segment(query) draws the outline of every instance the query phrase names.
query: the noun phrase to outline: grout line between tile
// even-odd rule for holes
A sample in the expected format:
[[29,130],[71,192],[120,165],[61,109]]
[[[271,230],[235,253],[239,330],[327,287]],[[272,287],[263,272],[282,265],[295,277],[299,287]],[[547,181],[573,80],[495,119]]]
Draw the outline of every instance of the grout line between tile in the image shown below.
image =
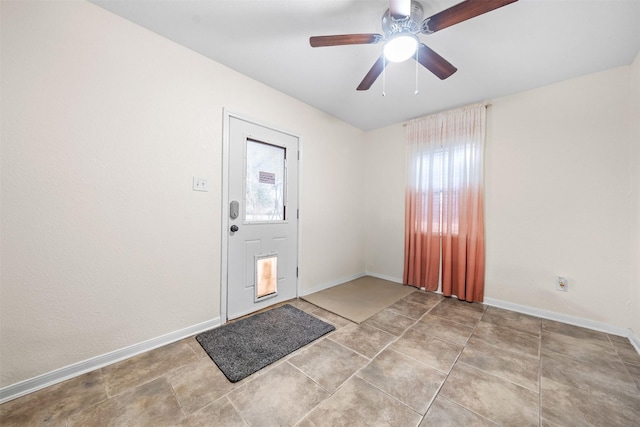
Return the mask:
[[[436,398],[441,394],[442,389],[446,383],[450,374],[458,363],[461,356],[464,351],[469,340],[473,335],[475,333],[479,323],[486,312],[486,308],[479,320],[474,324],[473,330],[459,354],[457,356],[448,372],[445,373],[445,378],[434,397],[434,398],[427,409],[423,418],[427,415]],[[451,401],[465,409],[474,413],[475,415],[475,412],[468,408],[456,402]],[[446,399],[444,396],[441,397]]]
[[168,384],[171,389],[173,395],[183,415],[180,421],[181,421],[188,417],[189,416],[186,412],[182,404],[182,403],[178,397],[173,385],[167,376],[163,376],[163,377]]
[[541,385],[542,379],[542,321],[540,324],[539,346],[538,355],[538,409],[539,419],[538,421],[539,427],[542,427],[542,392],[541,394],[542,387],[542,383]]
[[443,396],[440,396],[440,398],[449,402],[464,409],[465,410],[470,412],[487,421],[494,425],[499,426],[499,424],[492,420],[460,404],[459,403],[447,398]]
[[247,419],[243,416],[241,412],[231,399],[226,395],[222,397],[219,399],[225,398],[244,422],[249,426],[251,426],[251,422],[250,424]]
[[299,368],[298,367],[287,360],[285,363],[287,363],[292,367],[298,371],[314,383],[324,391],[329,394],[330,397],[332,395],[332,393],[314,379],[312,378]]
[[[420,320],[418,319],[411,325],[407,327],[403,333],[399,336],[394,336],[394,338],[372,357],[370,358],[334,340],[329,337],[325,338],[330,340],[336,344],[341,346],[348,350],[368,359],[368,362],[357,370],[341,383],[331,395],[337,393],[342,387],[362,370],[369,366],[378,355],[385,350],[401,337],[408,330]],[[383,330],[370,325],[366,325],[369,327],[382,331]],[[369,384],[371,384],[359,376],[357,377],[361,379]],[[305,417],[309,415],[315,408],[313,408]],[[396,400],[399,400],[392,396],[388,395]],[[418,413],[411,408],[410,408],[414,412]],[[384,394],[389,394],[383,391]],[[354,324],[358,326],[361,324]],[[414,361],[416,359],[410,358]],[[403,403],[403,405],[408,406]],[[389,332],[383,331],[387,333]],[[378,388],[374,386],[376,389]],[[420,364],[424,365],[423,363]]]
[[[356,373],[360,371],[359,369],[355,374],[358,378],[374,388],[381,392],[395,401],[401,404],[413,412],[417,414],[422,418],[424,415],[419,413],[419,412],[394,396],[392,395],[366,380],[366,379],[362,377],[357,375],[358,374]],[[426,411],[425,409],[425,413],[426,415]],[[435,395],[434,398],[435,400]]]

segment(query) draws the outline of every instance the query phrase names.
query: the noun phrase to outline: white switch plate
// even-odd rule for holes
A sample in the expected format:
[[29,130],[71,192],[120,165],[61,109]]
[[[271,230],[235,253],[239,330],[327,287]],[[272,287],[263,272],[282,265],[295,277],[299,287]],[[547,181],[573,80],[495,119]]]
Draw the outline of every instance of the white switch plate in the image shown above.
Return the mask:
[[208,192],[209,190],[209,181],[208,179],[203,177],[193,176],[193,191],[197,191]]

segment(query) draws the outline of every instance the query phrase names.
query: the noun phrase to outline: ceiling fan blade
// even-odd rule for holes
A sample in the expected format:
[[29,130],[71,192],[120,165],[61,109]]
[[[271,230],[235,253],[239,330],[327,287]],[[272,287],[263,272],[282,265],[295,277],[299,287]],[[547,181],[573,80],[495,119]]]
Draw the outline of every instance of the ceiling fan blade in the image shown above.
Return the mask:
[[421,43],[418,49],[418,62],[442,80],[446,79],[456,72],[457,68],[452,65],[448,61],[424,44]]
[[383,40],[383,36],[380,34],[348,34],[346,35],[313,36],[309,38],[311,47],[320,47],[344,45],[365,44],[374,44]]
[[385,67],[388,62],[384,57],[384,55],[381,55],[371,68],[357,88],[358,91],[368,90],[373,84],[378,77],[383,71]]
[[424,20],[421,26],[422,33],[429,34],[435,32],[456,24],[507,5],[518,0],[466,0],[434,15]]
[[409,16],[411,12],[411,0],[389,0],[389,12],[392,18],[398,20],[402,20]]

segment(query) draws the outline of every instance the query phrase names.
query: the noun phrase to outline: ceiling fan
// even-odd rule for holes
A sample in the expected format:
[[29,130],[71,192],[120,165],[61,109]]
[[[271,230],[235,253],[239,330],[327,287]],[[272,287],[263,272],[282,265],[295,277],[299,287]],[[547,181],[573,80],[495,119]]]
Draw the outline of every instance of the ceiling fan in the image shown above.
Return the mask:
[[357,90],[368,90],[383,71],[389,61],[394,62],[401,62],[413,57],[422,65],[442,80],[446,79],[457,71],[456,67],[419,40],[418,34],[431,34],[435,32],[507,5],[518,0],[466,0],[423,20],[423,8],[416,0],[389,0],[389,8],[382,17],[382,28],[384,35],[375,33],[319,36],[310,36],[310,46],[317,47],[347,45],[384,43],[383,53],[374,64],[357,88]]

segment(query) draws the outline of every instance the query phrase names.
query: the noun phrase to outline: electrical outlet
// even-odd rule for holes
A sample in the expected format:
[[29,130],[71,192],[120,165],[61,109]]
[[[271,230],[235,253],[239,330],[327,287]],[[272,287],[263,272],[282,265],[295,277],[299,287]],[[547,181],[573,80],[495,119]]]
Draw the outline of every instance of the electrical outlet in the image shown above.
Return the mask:
[[559,276],[558,275],[557,282],[557,290],[559,291],[568,292],[568,281],[565,277]]

